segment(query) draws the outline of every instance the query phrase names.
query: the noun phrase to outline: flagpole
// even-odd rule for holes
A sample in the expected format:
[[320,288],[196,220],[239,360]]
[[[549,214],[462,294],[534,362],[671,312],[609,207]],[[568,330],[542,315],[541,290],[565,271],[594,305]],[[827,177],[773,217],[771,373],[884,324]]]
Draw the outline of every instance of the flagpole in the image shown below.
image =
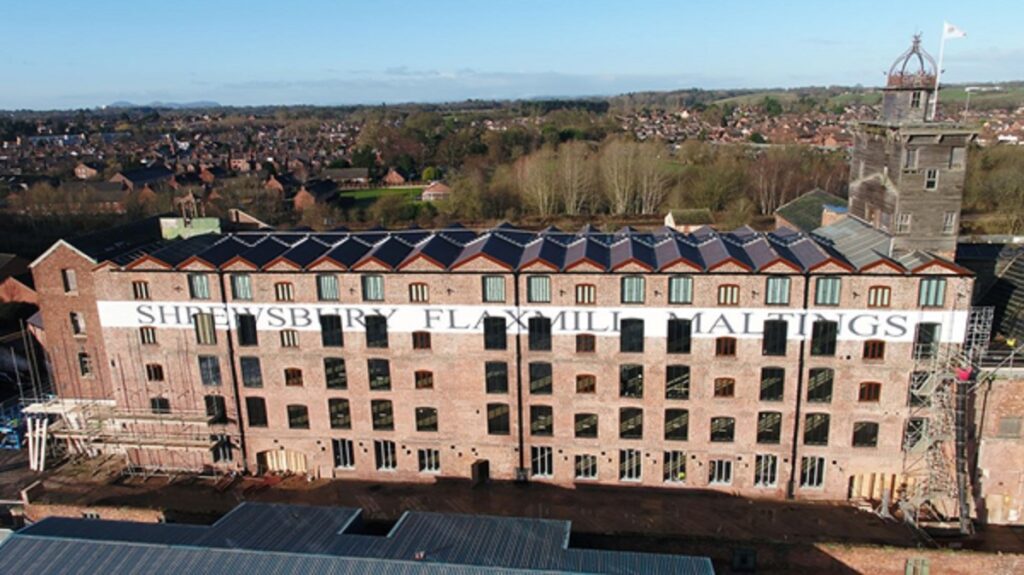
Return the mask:
[[941,35],[939,57],[937,66],[933,100],[932,101],[932,108],[930,116],[930,119],[934,121],[937,113],[937,106],[939,98],[940,82],[942,71],[944,52],[944,46],[946,39],[946,25],[944,23]]

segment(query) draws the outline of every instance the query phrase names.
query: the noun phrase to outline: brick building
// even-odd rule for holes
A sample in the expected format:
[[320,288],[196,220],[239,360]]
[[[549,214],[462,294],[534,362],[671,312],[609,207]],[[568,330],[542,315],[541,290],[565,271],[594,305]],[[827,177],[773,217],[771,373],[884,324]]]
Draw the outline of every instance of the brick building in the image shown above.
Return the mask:
[[[899,258],[860,252],[852,259],[830,238],[784,230],[763,234],[744,229],[722,234],[707,227],[686,235],[665,227],[655,231],[523,231],[507,225],[479,232],[466,229],[304,233],[281,231],[210,233],[165,240],[182,222],[153,218],[126,228],[57,243],[33,264],[55,384],[66,417],[50,431],[86,451],[121,450],[137,465],[170,469],[288,471],[322,477],[415,481],[444,477],[542,480],[568,486],[581,482],[718,489],[754,496],[841,499],[869,484],[897,481],[903,471],[906,427],[914,425],[908,405],[916,358],[963,338],[973,279],[965,269],[918,251]],[[74,423],[92,417],[92,427]]]

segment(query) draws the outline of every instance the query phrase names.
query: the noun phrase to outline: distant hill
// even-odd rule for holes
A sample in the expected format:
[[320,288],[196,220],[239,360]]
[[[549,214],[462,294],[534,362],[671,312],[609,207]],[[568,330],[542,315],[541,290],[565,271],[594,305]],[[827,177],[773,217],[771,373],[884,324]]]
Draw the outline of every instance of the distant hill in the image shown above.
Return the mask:
[[138,104],[126,101],[117,101],[106,106],[106,108],[124,109],[139,108],[185,109],[195,109],[218,108],[222,106],[219,103],[212,101],[174,102],[168,102],[156,101],[145,104]]

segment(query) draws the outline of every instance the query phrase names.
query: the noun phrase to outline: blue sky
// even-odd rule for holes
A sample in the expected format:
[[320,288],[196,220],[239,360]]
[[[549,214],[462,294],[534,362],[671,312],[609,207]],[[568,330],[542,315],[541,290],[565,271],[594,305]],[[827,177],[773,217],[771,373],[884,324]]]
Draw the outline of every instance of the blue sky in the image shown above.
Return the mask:
[[912,33],[922,31],[926,48],[936,56],[943,19],[964,28],[969,38],[947,42],[945,69],[949,83],[1024,79],[1024,3],[1019,0],[696,1],[504,0],[321,0],[175,0],[8,0],[0,14],[0,109],[91,107],[122,100],[134,102],[212,100],[225,104],[337,104],[618,94],[627,91],[852,84],[880,85],[883,71],[908,44]]

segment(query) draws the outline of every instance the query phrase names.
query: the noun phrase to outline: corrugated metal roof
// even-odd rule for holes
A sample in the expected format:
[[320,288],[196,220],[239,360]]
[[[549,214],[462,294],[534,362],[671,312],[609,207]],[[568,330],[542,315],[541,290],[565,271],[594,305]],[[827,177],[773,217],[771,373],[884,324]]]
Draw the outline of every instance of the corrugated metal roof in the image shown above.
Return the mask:
[[[352,564],[384,573],[541,572],[562,573],[713,574],[708,558],[568,548],[570,522],[556,520],[415,512],[406,512],[387,536],[360,534],[360,509],[243,503],[210,527],[61,518],[48,518],[14,535],[8,544],[0,545],[0,565],[27,565],[26,552],[38,557],[24,573],[95,573],[147,561],[151,569],[144,573],[205,572],[207,564],[217,566],[217,572],[306,573],[315,555],[318,569],[346,573]],[[223,563],[197,564],[197,552],[216,557]],[[82,571],[67,571],[68,564]]]
[[891,236],[886,233],[855,217],[849,216],[827,226],[817,228],[812,234],[822,239],[826,246],[830,246],[843,255],[850,263],[859,268],[889,257],[891,249]]

